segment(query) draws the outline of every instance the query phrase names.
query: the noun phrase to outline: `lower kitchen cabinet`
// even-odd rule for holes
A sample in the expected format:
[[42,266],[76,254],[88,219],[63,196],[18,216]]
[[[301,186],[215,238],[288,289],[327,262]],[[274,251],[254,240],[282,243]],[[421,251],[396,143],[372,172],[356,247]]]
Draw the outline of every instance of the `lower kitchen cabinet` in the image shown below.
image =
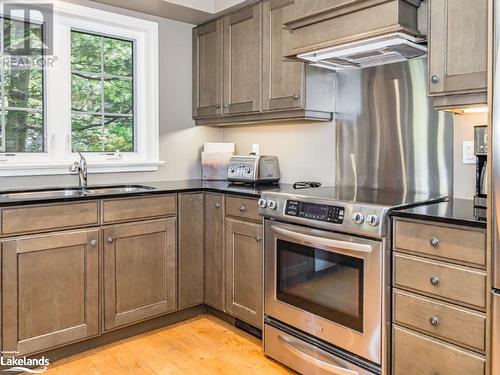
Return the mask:
[[95,229],[62,232],[3,240],[2,245],[2,313],[3,351],[16,351],[21,355],[31,354],[87,338],[99,334],[99,231]]
[[208,193],[205,196],[205,303],[210,306],[220,310],[224,312],[225,307],[224,298],[225,298],[224,269],[224,195]]
[[262,224],[247,222],[230,218],[226,218],[225,225],[225,259],[226,263],[225,288],[225,302],[226,312],[256,327],[262,328],[263,318],[263,228]]
[[176,310],[176,218],[165,219],[105,227],[103,231],[104,237],[104,325],[106,331]]
[[179,259],[179,309],[190,307],[204,303],[204,214],[204,193],[186,193],[179,195]]

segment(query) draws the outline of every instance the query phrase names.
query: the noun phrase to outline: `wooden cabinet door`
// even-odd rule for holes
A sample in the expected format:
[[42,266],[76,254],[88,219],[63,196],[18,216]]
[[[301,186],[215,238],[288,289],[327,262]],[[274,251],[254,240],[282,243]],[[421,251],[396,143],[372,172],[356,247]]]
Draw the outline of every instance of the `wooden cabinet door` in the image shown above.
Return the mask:
[[205,303],[224,312],[225,307],[224,300],[224,289],[225,291],[224,279],[224,195],[220,194],[207,193],[205,197]]
[[448,93],[464,93],[485,91],[487,86],[487,54],[488,0],[431,0],[429,4],[430,25],[429,38],[429,90],[430,94],[438,95]]
[[217,116],[221,114],[222,90],[222,34],[223,20],[217,20],[207,24],[193,29],[193,118]]
[[224,78],[223,82],[224,102],[223,114],[230,114],[256,112],[260,110],[261,52],[261,3],[245,8],[224,18]]
[[262,105],[264,111],[296,108],[300,108],[304,107],[304,83],[305,67],[304,63],[284,58],[291,48],[291,32],[283,27],[283,23],[287,16],[291,11],[294,4],[294,0],[271,0],[263,2],[263,31],[262,76]]
[[180,309],[204,303],[204,197],[204,193],[187,193],[179,195],[179,277],[179,307]]
[[105,329],[108,330],[176,310],[176,218],[166,219],[105,227],[103,232],[104,236],[104,313]]
[[15,351],[22,355],[31,354],[87,338],[99,334],[99,231],[95,229],[64,232],[6,240],[2,242],[2,315],[3,351]]
[[226,311],[234,316],[255,326],[261,328],[263,320],[263,228],[262,224],[247,222],[226,218],[226,241],[225,243],[226,251],[225,255],[226,259]]

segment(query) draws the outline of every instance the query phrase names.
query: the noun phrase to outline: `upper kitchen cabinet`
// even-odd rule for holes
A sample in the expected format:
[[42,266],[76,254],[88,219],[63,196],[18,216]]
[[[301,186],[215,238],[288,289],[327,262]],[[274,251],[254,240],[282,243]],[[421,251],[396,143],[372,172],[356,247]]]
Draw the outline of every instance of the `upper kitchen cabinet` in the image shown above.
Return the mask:
[[291,32],[282,25],[294,8],[294,0],[270,0],[263,2],[263,41],[262,64],[262,105],[264,111],[288,110],[293,109],[307,109],[307,116],[322,118],[321,117],[333,111],[334,91],[335,86],[334,75],[331,71],[307,65],[303,62],[285,58],[291,48]]
[[486,103],[487,80],[488,0],[431,0],[429,5],[429,91],[437,108],[446,109]]
[[[198,125],[223,125],[290,120],[308,120],[331,121],[334,110],[335,77],[334,72],[308,66],[303,63],[285,58],[291,47],[290,31],[282,25],[294,5],[294,0],[268,0],[248,7],[226,16],[222,19],[196,27],[193,34],[194,61],[193,94],[193,116]],[[219,45],[224,45],[220,54]]]
[[258,4],[225,17],[224,22],[224,33],[223,94],[223,111],[225,115],[256,112],[260,111],[260,74],[261,36],[261,5]]
[[221,114],[222,92],[222,40],[223,20],[218,20],[196,28],[193,30],[193,118],[216,116]]

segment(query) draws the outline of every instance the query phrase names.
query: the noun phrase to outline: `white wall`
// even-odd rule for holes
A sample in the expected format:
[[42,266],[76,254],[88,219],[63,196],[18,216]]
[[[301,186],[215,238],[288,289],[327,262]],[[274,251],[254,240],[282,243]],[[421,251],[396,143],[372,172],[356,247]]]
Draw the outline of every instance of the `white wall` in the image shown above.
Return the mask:
[[[217,141],[222,140],[222,131],[216,128],[202,127],[196,127],[191,117],[192,73],[192,25],[155,17],[107,6],[84,0],[70,1],[79,4],[117,12],[158,22],[159,29],[160,109],[160,158],[167,163],[159,168],[159,172],[109,174],[89,175],[89,184],[100,183],[104,184],[121,182],[173,180],[180,180],[200,177],[200,152],[204,142]],[[77,176],[62,176],[24,177],[14,178],[8,177],[0,178],[0,189],[17,187],[73,184],[77,183]]]
[[462,141],[474,141],[474,126],[487,124],[487,113],[481,113],[479,114],[473,114],[455,115],[454,118],[454,196],[458,198],[472,199],[475,193],[475,164],[463,164],[462,159]]
[[335,123],[310,123],[308,124],[280,124],[253,126],[229,127],[224,129],[223,138],[225,142],[234,142],[236,146],[236,152],[240,154],[248,154],[251,150],[252,144],[260,144],[260,153],[279,156],[281,173],[281,182],[288,183],[299,181],[318,181],[326,185],[334,185],[335,179]]

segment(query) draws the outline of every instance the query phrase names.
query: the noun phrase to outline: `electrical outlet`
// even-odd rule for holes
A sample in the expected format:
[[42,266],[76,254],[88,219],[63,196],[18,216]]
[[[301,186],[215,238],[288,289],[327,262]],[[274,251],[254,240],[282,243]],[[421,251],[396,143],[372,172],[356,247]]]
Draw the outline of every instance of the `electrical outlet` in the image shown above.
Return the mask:
[[463,147],[462,156],[463,164],[473,164],[476,162],[476,158],[474,152],[474,142],[472,141],[463,141]]

